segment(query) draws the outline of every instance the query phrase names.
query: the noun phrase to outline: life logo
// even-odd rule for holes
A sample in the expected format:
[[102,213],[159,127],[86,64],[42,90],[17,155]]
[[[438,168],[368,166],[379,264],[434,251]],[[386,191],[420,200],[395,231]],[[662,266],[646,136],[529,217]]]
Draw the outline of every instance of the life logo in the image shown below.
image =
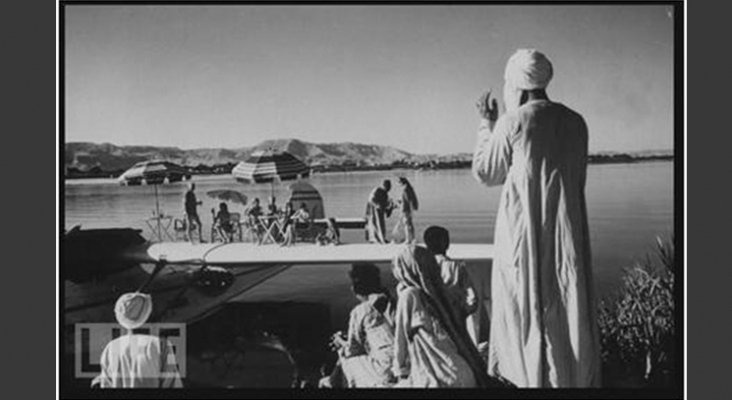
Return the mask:
[[[116,323],[76,323],[74,336],[75,344],[74,355],[75,377],[81,379],[94,378],[100,374],[101,370],[100,359],[106,347],[110,346],[109,353],[127,352],[138,348],[141,352],[145,350],[145,346],[153,342],[160,351],[159,370],[151,372],[149,378],[167,378],[166,374],[176,370],[181,378],[186,377],[186,326],[182,323],[154,323],[146,324],[132,331],[133,335],[121,338],[128,333]],[[114,346],[119,346],[116,350]]]

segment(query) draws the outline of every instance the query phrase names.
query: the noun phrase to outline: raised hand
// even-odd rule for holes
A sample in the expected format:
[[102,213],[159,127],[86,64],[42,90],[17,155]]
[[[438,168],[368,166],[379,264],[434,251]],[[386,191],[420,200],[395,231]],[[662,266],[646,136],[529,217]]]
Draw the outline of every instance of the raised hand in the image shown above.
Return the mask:
[[497,100],[491,97],[492,90],[488,89],[483,95],[481,95],[476,104],[479,114],[481,118],[486,119],[490,121],[496,121],[498,118],[498,107]]
[[345,347],[347,343],[345,339],[345,336],[343,332],[339,331],[339,332],[334,333],[331,338],[330,347],[332,351],[338,352]]

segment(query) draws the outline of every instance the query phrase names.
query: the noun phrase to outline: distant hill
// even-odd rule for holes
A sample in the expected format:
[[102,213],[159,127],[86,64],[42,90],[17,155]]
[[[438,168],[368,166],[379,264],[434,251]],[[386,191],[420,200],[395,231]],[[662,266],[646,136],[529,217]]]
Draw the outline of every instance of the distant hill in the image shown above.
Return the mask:
[[[117,175],[138,162],[153,159],[165,159],[190,168],[193,173],[228,173],[236,163],[244,160],[255,151],[270,149],[289,152],[313,167],[317,171],[365,169],[386,169],[394,167],[417,168],[458,168],[470,166],[472,153],[462,153],[447,155],[414,154],[388,146],[371,145],[347,142],[343,143],[312,143],[294,139],[266,140],[256,146],[234,149],[209,148],[185,150],[174,147],[136,146],[118,146],[108,143],[99,144],[84,142],[65,143],[64,161],[68,177]],[[594,154],[590,157],[590,162],[629,162],[648,159],[673,159],[673,151],[647,151],[639,153],[615,153],[609,152]]]
[[83,172],[94,170],[113,173],[122,171],[141,161],[153,159],[165,159],[189,167],[235,164],[245,159],[255,151],[270,149],[289,152],[311,166],[353,165],[366,167],[391,164],[395,162],[411,160],[415,155],[392,147],[351,143],[337,143],[317,144],[294,139],[266,140],[253,147],[234,149],[211,148],[184,150],[174,147],[132,146],[118,146],[108,143],[99,144],[84,142],[73,142],[65,144],[64,162],[67,169]]

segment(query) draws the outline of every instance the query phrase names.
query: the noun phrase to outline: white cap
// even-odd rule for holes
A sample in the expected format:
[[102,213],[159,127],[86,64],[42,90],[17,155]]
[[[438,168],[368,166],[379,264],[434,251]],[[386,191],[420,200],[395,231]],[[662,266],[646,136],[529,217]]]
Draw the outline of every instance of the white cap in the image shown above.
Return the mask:
[[140,327],[147,321],[152,311],[152,301],[151,296],[143,293],[134,292],[123,294],[117,301],[115,307],[115,312],[116,318],[120,325],[130,330]]

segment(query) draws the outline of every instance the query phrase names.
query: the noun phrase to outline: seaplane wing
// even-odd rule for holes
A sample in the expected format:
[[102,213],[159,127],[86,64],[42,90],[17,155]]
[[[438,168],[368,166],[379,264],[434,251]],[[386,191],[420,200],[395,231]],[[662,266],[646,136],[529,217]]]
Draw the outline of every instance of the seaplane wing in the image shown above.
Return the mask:
[[[170,265],[145,287],[145,292],[153,296],[155,305],[154,318],[159,321],[193,322],[206,316],[228,301],[286,270],[290,265],[273,265],[248,268],[230,268],[232,278],[229,285],[213,292],[202,287],[203,279],[194,279],[194,274],[199,268],[181,265],[177,266]],[[153,266],[148,265],[141,268],[132,269],[115,274],[96,282],[77,283],[65,281],[65,299],[64,310],[66,323],[85,322],[114,322],[114,304],[118,297],[123,293],[137,290],[151,274]]]
[[[138,230],[124,229],[74,230],[63,236],[64,251],[65,299],[65,318],[67,322],[113,321],[113,303],[121,293],[138,290],[153,294],[156,302],[156,318],[165,321],[189,321],[198,319],[230,299],[251,289],[295,265],[351,264],[357,262],[390,263],[403,244],[372,244],[362,243],[320,246],[310,243],[299,243],[294,246],[283,247],[273,244],[260,245],[251,243],[203,243],[173,242],[151,243],[142,238]],[[473,262],[474,266],[480,268],[493,258],[493,246],[489,244],[452,244],[447,254],[455,259]]]
[[[259,245],[251,243],[212,243],[195,244],[184,242],[164,242],[150,245],[145,251],[151,262],[164,262],[168,264],[201,264],[225,266],[230,265],[242,266],[249,265],[253,266],[290,264],[348,264],[356,262],[366,262],[381,263],[390,262],[403,245],[397,244],[371,244],[363,243],[320,246],[306,243],[284,247],[273,245]],[[454,259],[468,261],[487,261],[493,259],[493,244],[452,244],[447,254]]]

